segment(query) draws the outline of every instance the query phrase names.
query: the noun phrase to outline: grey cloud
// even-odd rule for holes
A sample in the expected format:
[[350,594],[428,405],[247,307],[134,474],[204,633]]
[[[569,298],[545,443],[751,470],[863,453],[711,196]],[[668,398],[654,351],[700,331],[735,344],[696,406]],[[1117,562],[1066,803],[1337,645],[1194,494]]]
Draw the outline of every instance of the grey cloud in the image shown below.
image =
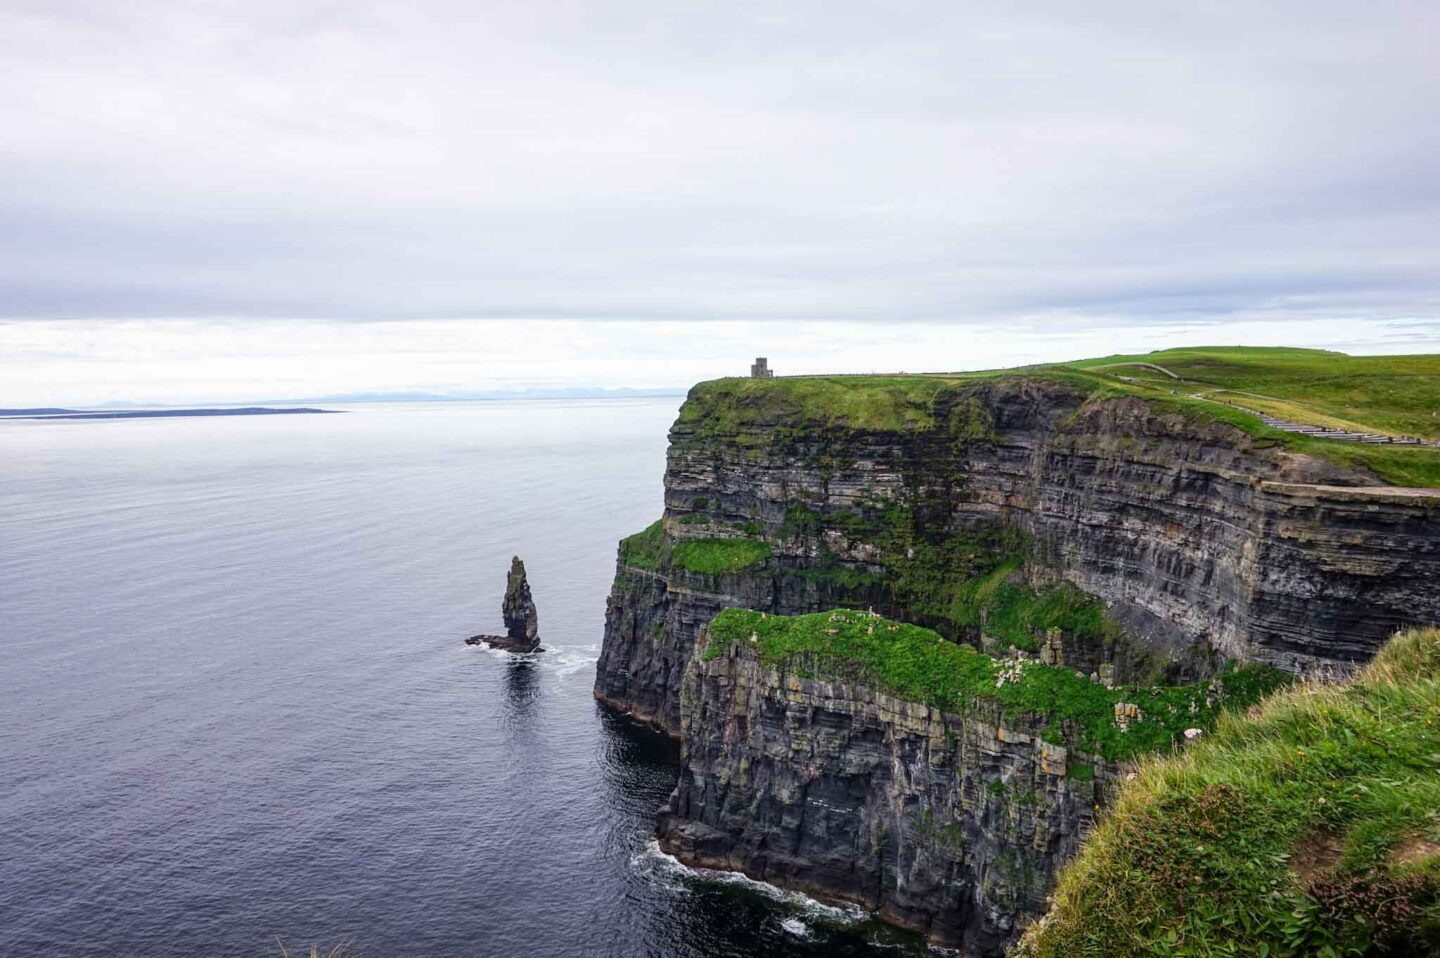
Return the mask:
[[1416,317],[1440,313],[1439,65],[1440,13],[1433,4],[1335,2],[1179,5],[1147,3],[418,3],[84,3],[9,4],[0,28],[0,315],[15,318],[155,317],[837,319],[990,323],[1063,314],[1160,322],[1221,320],[1230,315]]

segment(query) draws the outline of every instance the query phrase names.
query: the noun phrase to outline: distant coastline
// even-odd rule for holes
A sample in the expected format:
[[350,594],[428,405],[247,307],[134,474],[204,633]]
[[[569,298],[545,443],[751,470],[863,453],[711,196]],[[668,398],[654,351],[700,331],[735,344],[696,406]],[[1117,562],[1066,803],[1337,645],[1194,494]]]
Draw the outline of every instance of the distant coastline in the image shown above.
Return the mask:
[[240,407],[236,408],[207,408],[109,411],[92,411],[56,408],[18,409],[0,409],[0,419],[43,420],[107,420],[120,419],[278,415],[309,414],[337,414],[345,411],[305,407],[284,408],[264,407]]

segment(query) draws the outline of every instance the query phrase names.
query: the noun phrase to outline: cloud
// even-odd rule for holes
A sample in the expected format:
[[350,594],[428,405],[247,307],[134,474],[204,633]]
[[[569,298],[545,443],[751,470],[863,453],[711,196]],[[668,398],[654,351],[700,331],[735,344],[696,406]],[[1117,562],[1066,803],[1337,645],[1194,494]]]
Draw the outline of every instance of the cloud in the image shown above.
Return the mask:
[[0,322],[0,357],[5,357],[0,407],[87,406],[114,402],[171,404],[302,399],[357,393],[421,392],[454,395],[615,387],[685,389],[698,380],[745,374],[754,355],[767,355],[780,374],[971,370],[1216,342],[1258,345],[1306,345],[1370,353],[1422,352],[1440,337],[1440,320],[1418,320],[1357,324],[1345,319],[1275,322],[1263,316],[1236,317],[1223,325],[1193,320],[1134,326],[1123,317],[1076,316],[994,324],[761,321],[418,320],[354,322],[299,320],[126,320],[103,322],[48,320]]
[[1011,324],[1046,315],[1141,324],[1232,321],[1236,316],[1433,319],[1440,311],[1439,59],[1440,11],[1432,3],[1104,4],[1032,3],[532,3],[82,2],[8,3],[0,25],[0,316],[28,320],[136,317],[363,320],[470,318],[692,322],[716,319]]

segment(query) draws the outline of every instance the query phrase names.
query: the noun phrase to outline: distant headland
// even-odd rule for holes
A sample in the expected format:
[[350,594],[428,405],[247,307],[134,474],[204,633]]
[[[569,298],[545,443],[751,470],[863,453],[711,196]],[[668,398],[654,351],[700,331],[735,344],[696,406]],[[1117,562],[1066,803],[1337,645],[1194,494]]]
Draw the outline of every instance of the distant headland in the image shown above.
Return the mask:
[[311,414],[332,414],[344,411],[305,407],[237,407],[233,408],[201,408],[179,409],[93,411],[57,408],[0,409],[0,419],[61,420],[102,420],[148,418],[203,417]]

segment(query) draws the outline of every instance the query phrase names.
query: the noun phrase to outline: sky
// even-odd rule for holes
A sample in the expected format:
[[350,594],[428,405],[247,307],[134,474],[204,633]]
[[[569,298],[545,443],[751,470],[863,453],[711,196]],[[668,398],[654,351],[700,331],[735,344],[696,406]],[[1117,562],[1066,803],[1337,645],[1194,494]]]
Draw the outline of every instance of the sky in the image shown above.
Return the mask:
[[403,391],[454,393],[576,387],[684,387],[698,379],[741,372],[762,353],[782,372],[961,369],[1203,343],[1315,345],[1357,352],[1440,351],[1440,6],[1432,2],[893,2],[410,2],[0,0],[0,405],[221,401]]

